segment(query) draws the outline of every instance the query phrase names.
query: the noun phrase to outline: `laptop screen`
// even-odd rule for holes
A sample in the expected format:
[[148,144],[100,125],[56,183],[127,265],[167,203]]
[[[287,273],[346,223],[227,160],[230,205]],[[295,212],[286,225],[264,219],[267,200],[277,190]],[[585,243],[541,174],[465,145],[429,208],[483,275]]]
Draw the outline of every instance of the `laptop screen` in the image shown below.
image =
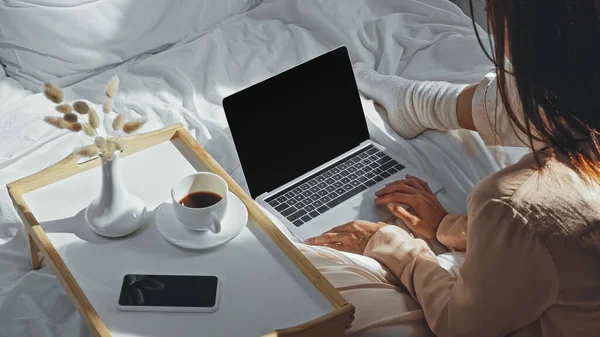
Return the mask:
[[346,47],[341,47],[225,98],[223,104],[228,122],[250,193],[254,198],[281,186],[353,148],[370,138]]

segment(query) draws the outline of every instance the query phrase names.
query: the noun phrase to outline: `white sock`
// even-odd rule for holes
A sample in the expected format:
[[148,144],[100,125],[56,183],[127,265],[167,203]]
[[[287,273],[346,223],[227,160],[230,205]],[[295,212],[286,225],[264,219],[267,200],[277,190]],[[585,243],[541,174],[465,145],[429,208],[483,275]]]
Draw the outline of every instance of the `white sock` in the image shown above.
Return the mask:
[[390,126],[401,136],[408,139],[413,138],[427,129],[435,129],[445,131],[460,128],[457,116],[457,104],[459,95],[466,86],[436,81],[416,81],[408,80],[398,76],[379,74],[374,70],[363,63],[358,63],[353,66],[358,87],[361,92],[385,108]]

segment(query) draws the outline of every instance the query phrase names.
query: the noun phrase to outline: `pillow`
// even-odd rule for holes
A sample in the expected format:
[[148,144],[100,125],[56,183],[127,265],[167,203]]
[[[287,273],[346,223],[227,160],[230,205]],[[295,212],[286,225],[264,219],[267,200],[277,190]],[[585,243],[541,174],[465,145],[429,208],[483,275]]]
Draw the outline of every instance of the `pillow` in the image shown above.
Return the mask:
[[188,34],[199,33],[227,18],[257,6],[263,0],[0,0],[0,62],[6,65],[6,72],[31,90],[40,91],[44,81],[51,81],[58,86],[66,87],[141,54],[158,52],[167,48]]

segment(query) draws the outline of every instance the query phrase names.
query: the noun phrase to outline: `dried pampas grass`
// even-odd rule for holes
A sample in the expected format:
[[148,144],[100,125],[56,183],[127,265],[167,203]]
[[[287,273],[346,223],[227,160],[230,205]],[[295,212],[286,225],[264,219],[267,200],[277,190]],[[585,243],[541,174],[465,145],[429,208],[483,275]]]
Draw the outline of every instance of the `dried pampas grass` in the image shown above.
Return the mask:
[[125,145],[123,141],[119,139],[118,138],[115,142],[115,150],[119,150],[119,151],[124,149],[125,147]]
[[67,104],[61,104],[56,106],[55,110],[61,113],[66,114],[71,113],[73,112],[73,108],[71,105]]
[[120,151],[125,149],[125,143],[121,140],[117,138],[118,139],[110,139],[107,141],[107,145],[106,149],[108,153],[109,152],[112,153],[116,151]]
[[73,108],[77,113],[82,114],[88,114],[90,109],[88,104],[86,102],[80,101],[75,101],[77,102],[73,103]]
[[[49,83],[45,83],[44,94],[48,99],[56,104],[54,108],[58,113],[63,114],[58,116],[48,116],[44,118],[45,122],[59,129],[65,129],[77,133],[81,131],[92,139],[93,144],[75,149],[73,153],[81,156],[88,157],[98,155],[107,160],[113,160],[118,152],[125,149],[125,142],[119,138],[124,134],[131,134],[139,130],[147,122],[146,118],[142,118],[131,120],[126,120],[127,110],[123,107],[121,102],[116,96],[118,92],[120,84],[119,78],[115,76],[108,83],[105,89],[106,99],[102,105],[102,109],[107,115],[103,117],[103,121],[100,120],[98,113],[83,100],[78,100],[71,104],[67,103],[63,103],[64,97],[64,92],[59,88]],[[108,137],[100,136],[97,131],[100,127],[101,122],[103,122],[105,131],[109,134],[119,134],[116,138],[108,139]],[[108,114],[112,114],[113,108],[116,108],[119,112],[114,119]],[[87,119],[79,115],[88,115]],[[113,132],[109,132],[111,125]]]
[[84,124],[82,125],[84,133],[89,136],[92,137],[95,135],[95,132],[93,128],[88,124]]
[[53,126],[60,129],[64,129],[68,126],[68,122],[64,121],[63,118],[59,117],[50,116],[46,116],[45,118],[44,116],[44,121]]
[[94,141],[95,141],[95,144],[99,149],[103,150],[107,150],[108,148],[107,140],[105,138],[101,137],[96,137]]
[[72,113],[68,113],[63,116],[63,118],[64,120],[70,123],[74,123],[78,121],[78,116],[76,114]]
[[71,131],[73,132],[77,132],[81,131],[83,127],[81,123],[77,122],[73,123],[69,123],[66,128]]
[[55,103],[58,104],[62,103],[64,98],[64,94],[62,90],[59,88],[48,82],[47,81],[44,85],[44,94],[46,98]]
[[73,152],[74,154],[79,155],[83,157],[91,157],[98,154],[99,152],[99,148],[94,144],[76,148]]
[[90,108],[89,111],[89,124],[93,129],[97,129],[99,126],[99,118],[97,114],[94,110]]
[[115,119],[114,120],[112,126],[114,131],[116,131],[121,130],[125,122],[125,117],[124,113],[119,113]]
[[114,158],[114,153],[112,152],[104,152],[103,154],[102,152],[102,157],[106,160],[112,161]]
[[116,142],[113,140],[109,139],[107,142],[107,151],[108,153],[112,153],[116,151]]
[[112,112],[113,100],[112,98],[107,98],[103,105],[103,112],[105,113],[109,113],[111,110]]
[[119,88],[120,81],[118,77],[114,76],[109,82],[107,86],[105,91],[106,97],[110,99],[114,99]]
[[124,124],[122,129],[124,133],[129,134],[130,134],[138,130],[145,124],[146,120],[147,119],[141,118],[143,119],[139,119],[131,121],[130,121]]

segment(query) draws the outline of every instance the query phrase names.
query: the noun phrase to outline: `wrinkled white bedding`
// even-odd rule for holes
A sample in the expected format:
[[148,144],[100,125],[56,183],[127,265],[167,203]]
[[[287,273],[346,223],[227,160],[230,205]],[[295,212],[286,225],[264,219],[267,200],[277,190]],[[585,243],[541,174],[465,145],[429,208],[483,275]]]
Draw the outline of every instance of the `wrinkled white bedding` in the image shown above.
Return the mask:
[[[181,122],[226,170],[243,185],[239,165],[222,110],[221,99],[227,95],[340,45],[348,45],[353,62],[362,61],[372,65],[382,73],[397,73],[409,78],[475,83],[490,69],[490,64],[481,51],[472,31],[471,22],[456,6],[445,0],[376,0],[330,1],[275,0],[265,2],[249,12],[226,20],[211,31],[198,36],[189,36],[164,52],[139,58],[65,89],[67,99],[85,98],[96,103],[101,103],[104,84],[116,73],[121,79],[121,98],[128,107],[149,119],[146,131]],[[50,270],[30,271],[27,245],[21,225],[9,199],[5,184],[37,171],[65,157],[73,148],[85,141],[83,137],[53,129],[42,122],[42,116],[52,113],[52,105],[39,94],[30,94],[10,78],[0,79],[0,337],[30,336],[41,337],[90,335]],[[430,131],[411,141],[400,139],[385,123],[371,101],[362,100],[373,138],[396,149],[412,164],[445,185],[439,197],[450,212],[465,212],[465,198],[472,186],[485,176],[518,159],[524,151],[511,149],[487,149],[477,135],[464,131],[445,133]]]
[[222,20],[257,6],[262,0],[141,0],[0,0],[0,60],[6,68],[6,72],[21,82],[29,90],[39,90],[45,81],[52,80],[55,85],[68,86],[95,75],[120,63],[144,53],[150,53],[164,50],[185,36],[207,30]]

